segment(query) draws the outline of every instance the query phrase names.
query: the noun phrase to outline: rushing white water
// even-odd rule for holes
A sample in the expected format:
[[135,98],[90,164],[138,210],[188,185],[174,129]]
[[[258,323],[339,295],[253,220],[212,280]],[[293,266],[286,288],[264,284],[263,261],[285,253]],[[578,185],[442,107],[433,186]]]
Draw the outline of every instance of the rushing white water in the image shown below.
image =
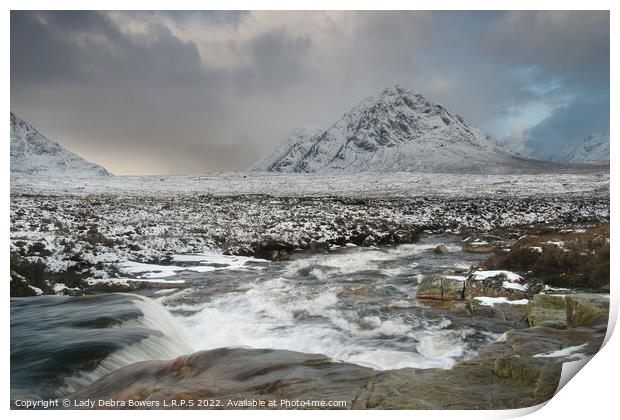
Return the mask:
[[[379,369],[391,369],[407,367],[432,368],[450,368],[456,361],[475,356],[478,348],[498,337],[499,333],[465,325],[456,325],[441,313],[425,307],[415,300],[415,290],[419,281],[426,275],[433,273],[454,273],[473,263],[478,256],[462,253],[456,237],[429,238],[420,243],[380,249],[359,248],[355,247],[338,249],[328,254],[301,254],[289,262],[274,263],[260,271],[217,273],[202,277],[197,275],[185,277],[191,289],[158,297],[171,311],[188,332],[192,347],[199,349],[230,347],[272,348],[325,354],[336,360],[351,362]],[[432,252],[439,240],[448,246],[450,254],[438,255]]]
[[[34,299],[16,299],[12,301],[11,316],[12,321],[11,354],[12,365],[11,380],[12,394],[24,397],[37,398],[66,395],[91,383],[109,373],[127,365],[148,360],[167,360],[195,351],[189,344],[182,327],[161,304],[147,297],[130,294],[111,294],[92,297],[60,297],[50,296]],[[48,389],[40,389],[40,380],[51,383]]]
[[[432,274],[457,275],[484,256],[460,252],[459,238],[448,236],[427,236],[416,244],[382,248],[342,247],[325,254],[296,253],[290,262],[274,262],[222,259],[217,270],[201,271],[176,269],[171,281],[183,279],[185,288],[143,291],[151,297],[128,294],[107,294],[89,297],[47,297],[11,299],[11,391],[13,396],[28,397],[62,396],[80,388],[119,368],[141,361],[172,359],[195,351],[225,347],[270,348],[324,354],[338,361],[345,361],[383,370],[408,367],[427,368],[450,368],[455,362],[473,357],[481,347],[498,338],[506,327],[479,320],[472,326],[472,320],[419,302],[414,296],[420,279]],[[175,264],[203,264],[201,255],[175,256]],[[446,245],[451,252],[437,255],[432,251],[439,242]],[[214,255],[206,255],[210,262]]]
[[142,312],[143,316],[123,322],[115,328],[127,329],[138,328],[144,328],[154,331],[148,337],[128,346],[119,349],[103,359],[93,371],[82,370],[65,379],[65,386],[59,389],[59,394],[66,395],[91,383],[111,372],[134,363],[150,360],[165,360],[172,359],[184,354],[192,353],[194,349],[189,345],[182,326],[173,319],[167,310],[154,300],[141,296],[136,295],[135,306]]

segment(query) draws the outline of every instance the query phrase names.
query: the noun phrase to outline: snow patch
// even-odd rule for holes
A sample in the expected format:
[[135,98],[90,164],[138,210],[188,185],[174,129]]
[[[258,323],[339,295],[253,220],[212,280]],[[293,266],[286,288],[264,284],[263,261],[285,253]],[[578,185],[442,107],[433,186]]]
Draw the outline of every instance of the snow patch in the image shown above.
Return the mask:
[[547,353],[543,353],[534,355],[533,357],[554,358],[562,357],[575,358],[581,358],[586,356],[576,352],[587,347],[588,343],[583,343],[583,344],[576,346],[569,347]]
[[489,270],[487,271],[478,271],[473,273],[473,280],[479,281],[484,280],[488,278],[495,277],[504,274],[509,282],[513,282],[522,280],[521,276],[513,272],[505,270]]
[[496,304],[500,304],[505,303],[515,305],[526,305],[530,302],[528,299],[514,300],[509,300],[504,297],[475,297],[474,299],[480,302],[481,305],[486,306],[493,306]]
[[521,284],[512,282],[504,281],[502,287],[505,289],[516,290],[523,291],[527,291],[529,287],[527,284]]

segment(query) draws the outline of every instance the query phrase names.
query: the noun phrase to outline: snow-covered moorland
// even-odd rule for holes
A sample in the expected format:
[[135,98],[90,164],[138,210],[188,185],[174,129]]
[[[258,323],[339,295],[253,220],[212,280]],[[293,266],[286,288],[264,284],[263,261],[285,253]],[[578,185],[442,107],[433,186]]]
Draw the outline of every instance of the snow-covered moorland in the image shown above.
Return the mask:
[[552,196],[609,196],[609,169],[578,168],[569,172],[510,175],[454,174],[446,173],[384,172],[349,173],[343,172],[303,173],[230,172],[184,175],[92,177],[77,179],[73,177],[35,176],[11,175],[11,192],[18,193],[53,195],[76,195],[101,194],[143,196],[180,196],[202,194],[223,196],[232,195],[263,194],[275,196],[291,196],[388,197],[479,197],[488,198],[496,196],[525,197]]
[[11,212],[11,265],[46,281],[35,286],[46,292],[63,292],[57,283],[64,283],[69,290],[109,278],[135,280],[135,263],[173,264],[174,256],[210,252],[279,259],[296,249],[323,251],[334,245],[354,244],[366,246],[413,242],[420,231],[427,229],[459,232],[486,232],[496,229],[514,229],[517,236],[520,227],[543,224],[560,228],[609,221],[609,173],[588,173],[568,175],[527,175],[477,176],[433,174],[379,174],[297,175],[226,173],[197,176],[155,177],[109,177],[78,180],[25,177],[12,179]]

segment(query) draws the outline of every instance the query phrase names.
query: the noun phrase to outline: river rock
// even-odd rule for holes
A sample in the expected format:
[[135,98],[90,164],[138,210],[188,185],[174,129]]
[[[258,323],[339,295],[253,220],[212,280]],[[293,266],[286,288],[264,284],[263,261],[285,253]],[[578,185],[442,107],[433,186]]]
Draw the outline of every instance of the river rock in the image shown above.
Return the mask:
[[[556,390],[561,374],[563,363],[571,358],[547,356],[559,350],[588,343],[578,351],[589,356],[600,348],[605,332],[605,326],[564,330],[539,327],[507,331],[505,337],[487,346],[473,359],[457,363],[450,369],[419,369],[409,368],[385,371],[378,371],[349,363],[333,362],[325,355],[309,354],[280,350],[226,348],[200,352],[166,361],[157,360],[137,363],[119,369],[65,398],[71,400],[97,399],[123,401],[140,401],[203,400],[207,397],[214,404],[188,408],[301,408],[305,407],[280,405],[281,400],[344,401],[344,409],[499,409],[522,408],[540,404],[551,398]],[[234,405],[246,400],[263,401],[277,400],[277,405],[253,407]],[[180,408],[160,406],[151,408]]]
[[311,253],[327,253],[329,250],[329,244],[326,242],[322,241],[312,240],[309,245],[309,249]]
[[470,301],[476,297],[480,297],[484,296],[491,297],[504,297],[510,300],[516,300],[529,299],[532,295],[527,284],[517,283],[520,281],[520,277],[513,273],[502,270],[495,270],[497,271],[474,272],[469,275],[467,281],[464,294],[465,299]]
[[445,245],[441,244],[435,247],[433,251],[436,254],[447,254],[449,251],[447,247]]
[[378,296],[376,290],[368,287],[362,287],[354,288],[349,286],[345,286],[337,295],[338,298],[343,299],[361,300],[368,301],[381,301],[383,297]]
[[442,300],[442,278],[439,276],[432,276],[423,279],[418,285],[416,293],[416,297],[420,299],[425,299]]
[[567,310],[566,301],[564,295],[556,295],[536,294],[528,304],[527,313],[528,322],[530,326],[541,326],[560,329],[565,329],[567,326]]
[[375,246],[377,241],[376,240],[372,235],[369,235],[363,240],[362,245],[364,247],[368,247]]
[[524,300],[524,304],[504,303],[495,303],[492,305],[487,305],[475,298],[468,302],[470,313],[475,316],[484,316],[501,322],[510,324],[514,328],[523,328],[528,327],[527,316],[527,301]]
[[494,252],[495,248],[492,244],[486,241],[480,240],[476,240],[471,242],[467,242],[463,244],[462,249],[463,252],[478,253],[490,253]]
[[572,295],[566,295],[565,299],[566,305],[566,319],[568,327],[573,328],[581,326],[586,326],[608,322],[609,315],[609,296],[594,294],[576,294]]
[[[259,401],[278,400],[345,400],[349,409],[357,398],[360,389],[364,388],[375,374],[372,369],[348,363],[335,363],[323,355],[302,353],[283,350],[224,348],[199,352],[167,361],[149,361],[134,364],[116,371],[74,394],[71,399],[95,398],[121,400],[203,400],[207,398],[221,405],[194,407],[198,409],[211,408],[268,408],[267,406],[259,407],[229,406],[229,401],[233,403],[250,399]],[[295,407],[277,406],[269,408],[301,408]]]
[[10,297],[19,297],[36,296],[35,289],[32,288],[28,280],[24,277],[14,271],[10,271]]
[[416,294],[417,298],[422,299],[426,299],[450,301],[461,300],[463,299],[463,293],[465,286],[465,282],[466,278],[463,276],[442,276],[438,275],[425,278],[418,286]]
[[272,261],[285,261],[289,260],[289,255],[287,251],[282,249],[280,250],[275,250],[271,251],[270,258],[268,258]]

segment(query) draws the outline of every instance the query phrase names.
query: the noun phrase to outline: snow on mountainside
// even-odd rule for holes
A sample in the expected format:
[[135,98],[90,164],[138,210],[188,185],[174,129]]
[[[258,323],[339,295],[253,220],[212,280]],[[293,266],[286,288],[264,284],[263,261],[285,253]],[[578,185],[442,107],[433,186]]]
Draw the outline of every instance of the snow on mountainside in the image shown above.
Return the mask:
[[561,150],[557,153],[542,156],[534,155],[536,157],[551,161],[562,163],[589,163],[593,164],[600,163],[608,163],[610,160],[610,141],[609,132],[587,136],[580,142],[563,146]]
[[109,176],[110,174],[104,167],[92,163],[65,149],[58,144],[39,133],[34,127],[11,112],[10,166],[12,175],[37,175],[86,177],[93,176]]
[[321,134],[325,131],[318,126],[306,125],[295,130],[285,141],[279,148],[262,160],[253,165],[250,170],[255,171],[290,172],[300,160],[305,156]]
[[432,103],[409,88],[397,85],[361,102],[326,131],[319,134],[313,130],[304,135],[293,134],[280,148],[251,169],[256,170],[283,172],[312,172],[335,171],[358,172],[366,171],[389,172],[402,171],[460,173],[491,173],[528,172],[549,164],[520,158],[510,154],[499,146],[495,140],[469,124],[461,117],[440,106]]

